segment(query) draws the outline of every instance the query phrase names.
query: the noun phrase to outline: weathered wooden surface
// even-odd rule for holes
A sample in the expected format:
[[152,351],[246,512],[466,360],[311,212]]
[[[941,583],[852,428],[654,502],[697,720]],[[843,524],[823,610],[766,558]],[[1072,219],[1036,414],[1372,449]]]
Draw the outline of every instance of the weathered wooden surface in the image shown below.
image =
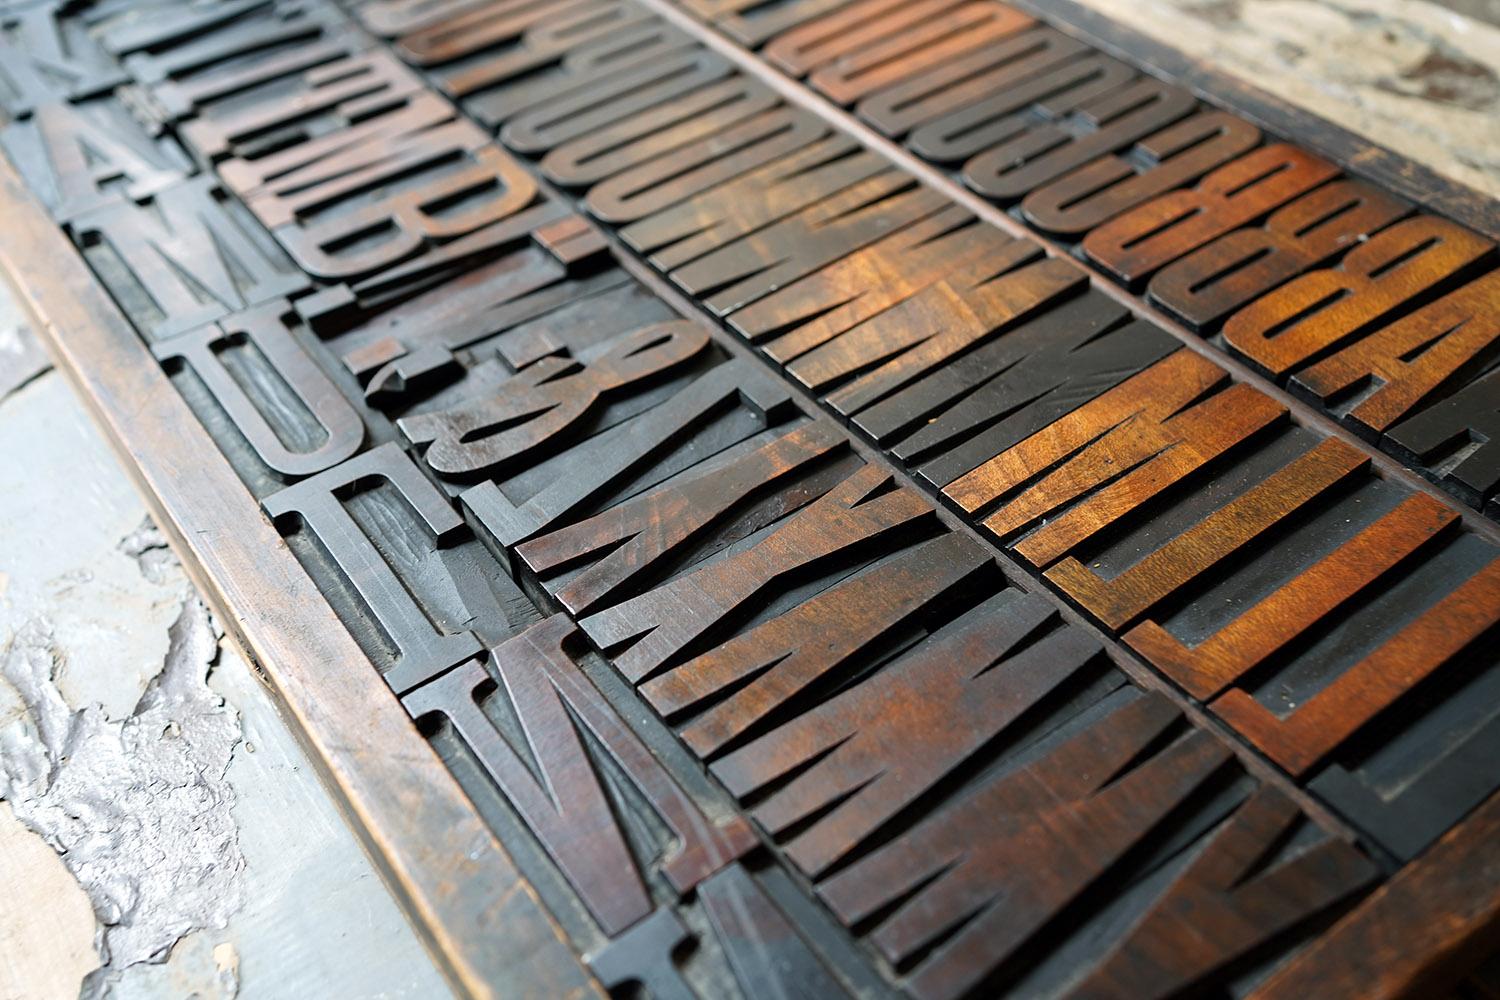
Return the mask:
[[[1496,569],[1493,244],[1481,235],[1346,173],[1346,167],[999,2],[664,0],[379,0],[350,7],[281,1],[155,18],[126,4],[85,23],[132,83],[30,100],[0,137],[47,211],[97,274],[90,314],[119,337],[127,319],[167,373],[137,372],[228,459],[207,486],[168,482],[184,539],[210,580],[251,604],[268,571],[190,535],[231,506],[320,618],[261,638],[278,648],[302,640],[359,669],[336,677],[363,707],[424,771],[345,770],[342,743],[324,757],[360,802],[394,779],[407,823],[396,878],[461,990],[510,993],[642,987],[651,995],[1168,995],[1191,989],[1243,994],[1328,954],[1342,996],[1355,980],[1337,961],[1372,886],[1424,879],[1431,846],[1496,792]],[[555,958],[497,978],[486,916],[499,906],[515,906]],[[1414,962],[1414,975],[1444,975],[1490,929],[1483,904]],[[506,854],[431,855],[463,830],[488,830]],[[294,660],[288,698],[335,732],[329,705],[303,708],[306,660]],[[455,889],[431,873],[465,860],[490,866]],[[121,388],[97,381],[111,425],[124,428]],[[92,362],[62,325],[56,335],[86,380]],[[1440,926],[1446,904],[1437,896],[1404,918]],[[139,460],[177,468],[174,451]]]

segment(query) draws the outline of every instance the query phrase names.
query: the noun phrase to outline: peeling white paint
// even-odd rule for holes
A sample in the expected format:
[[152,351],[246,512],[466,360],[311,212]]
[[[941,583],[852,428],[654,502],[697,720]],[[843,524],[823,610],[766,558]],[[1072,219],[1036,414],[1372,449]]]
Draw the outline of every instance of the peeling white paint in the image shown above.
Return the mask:
[[206,608],[195,598],[188,598],[170,630],[165,664],[128,717],[112,721],[98,706],[72,707],[65,701],[54,680],[64,656],[45,620],[31,621],[16,634],[0,663],[0,672],[19,695],[27,711],[0,732],[0,787],[20,820],[54,846],[89,897],[102,927],[97,949],[105,964],[86,983],[85,996],[103,996],[122,970],[141,962],[164,962],[179,939],[199,928],[222,928],[243,902],[243,859],[230,809],[235,797],[225,775],[240,734],[238,717],[205,682],[218,652],[218,637]]

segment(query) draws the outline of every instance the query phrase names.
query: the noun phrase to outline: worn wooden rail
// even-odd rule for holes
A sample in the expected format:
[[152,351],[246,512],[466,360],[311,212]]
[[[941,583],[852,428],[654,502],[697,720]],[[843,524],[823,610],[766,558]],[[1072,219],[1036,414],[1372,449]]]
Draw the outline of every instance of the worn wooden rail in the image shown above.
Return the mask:
[[1492,239],[1448,217],[1463,193],[1392,190],[1391,158],[1300,146],[1297,115],[1270,114],[1251,92],[1148,74],[1100,30],[987,0],[374,0],[223,0],[203,5],[11,3],[0,11],[2,261],[221,615],[274,688],[455,987],[467,995],[552,995],[639,989],[652,996],[1426,996],[1457,981],[1496,943],[1500,589],[1500,285]]

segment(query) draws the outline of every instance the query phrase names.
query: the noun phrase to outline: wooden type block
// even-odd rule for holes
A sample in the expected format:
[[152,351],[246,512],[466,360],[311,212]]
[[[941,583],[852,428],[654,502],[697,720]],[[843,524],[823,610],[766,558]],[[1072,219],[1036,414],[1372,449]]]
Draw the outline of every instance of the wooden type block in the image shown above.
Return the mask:
[[818,69],[855,56],[863,50],[891,41],[920,28],[930,20],[967,5],[971,0],[856,0],[828,13],[782,32],[762,47],[759,57],[789,75],[801,78]]
[[[816,498],[816,486],[802,483],[802,476],[848,451],[847,438],[828,424],[816,421],[782,433],[766,432],[770,439],[752,449],[704,463],[657,487],[594,516],[519,545],[515,552],[567,610],[581,616],[640,591],[642,580],[650,580],[660,561],[672,560],[733,519],[734,534],[753,532]],[[588,567],[566,579],[549,580],[553,573],[591,556],[598,557]],[[763,511],[748,515],[745,508],[774,497]]]
[[[586,77],[576,70],[569,74],[567,90],[548,89],[547,99],[531,108],[509,114],[499,136],[508,148],[532,156],[542,156],[568,142],[594,137],[599,130],[608,129],[626,119],[657,120],[681,113],[681,102],[690,101],[704,88],[733,80],[730,62],[710,51],[691,47],[676,47],[655,60],[643,60],[624,70],[607,62],[603,65],[612,71],[592,86],[582,85]],[[466,107],[480,105],[478,98],[466,102]],[[487,106],[494,103],[488,94],[483,102]]]
[[[1329,755],[1322,769],[1311,772],[1310,789],[1355,825],[1367,837],[1404,862],[1417,857],[1452,826],[1496,791],[1495,755],[1500,752],[1500,670],[1495,669],[1493,626],[1401,696],[1396,710],[1379,713]],[[1421,618],[1440,627],[1443,621],[1432,613],[1438,598],[1492,570],[1496,551],[1471,535],[1460,535],[1433,558],[1409,571],[1368,614],[1391,611],[1392,629],[1422,627]],[[1392,663],[1372,655],[1360,664],[1373,674],[1371,687],[1401,680],[1395,671],[1378,672]],[[1418,673],[1442,652],[1424,649],[1414,659]]]
[[[601,0],[564,0],[554,3],[538,3],[533,0],[502,0],[486,3],[461,2],[438,4],[420,25],[412,24],[401,32],[395,48],[407,61],[426,68],[448,64],[491,47],[520,49],[529,55],[566,36],[596,38],[598,18],[619,28],[621,17],[631,17],[627,5]],[[538,34],[547,41],[538,46]],[[461,92],[451,91],[452,96],[462,96]]]
[[0,144],[31,190],[59,224],[68,225],[83,214],[132,201],[143,201],[183,181],[191,171],[191,163],[171,139],[152,140],[134,123],[123,105],[108,99],[75,105],[56,100],[38,105],[28,119],[0,126]]
[[401,48],[410,60],[431,66],[436,83],[485,126],[500,133],[509,147],[535,155],[573,136],[679,96],[730,73],[729,64],[640,5],[622,0],[575,0],[569,3],[494,7],[449,21],[403,40]]
[[[805,998],[841,997],[850,995],[810,948],[785,914],[775,905],[741,864],[732,864],[703,882],[698,896],[709,925],[708,937],[725,952],[735,985],[744,997]],[[615,939],[589,959],[591,967],[608,989],[619,990],[633,984],[658,1000],[695,1000],[699,995],[672,962],[672,956],[694,938],[674,911],[663,907]]]
[[[274,60],[261,60],[250,53],[242,67],[238,60],[212,66],[190,79],[164,82],[152,90],[161,104],[178,118],[193,118],[178,126],[178,134],[204,163],[225,159],[255,160],[288,146],[324,156],[338,150],[340,142],[366,139],[364,128],[338,139],[340,133],[383,111],[382,126],[368,126],[371,131],[397,120],[411,129],[416,110],[400,114],[405,105],[418,104],[426,121],[439,116],[437,106],[425,93],[422,80],[388,51],[360,51],[361,40],[307,40]],[[235,178],[243,194],[255,186],[243,177]],[[299,152],[287,155],[296,164]]]
[[277,301],[304,291],[310,283],[243,207],[223,191],[213,176],[199,175],[157,192],[145,205],[124,202],[103,206],[76,218],[71,226],[90,264],[144,338],[153,342],[191,331],[255,305]]
[[764,344],[767,355],[785,365],[921,294],[959,270],[991,262],[996,275],[1038,259],[1042,251],[1029,241],[1014,238],[995,227],[979,223],[965,210],[953,205],[835,261],[741,309],[730,318],[730,326],[753,342]]
[[[1367,901],[1287,964],[1250,996],[1255,1000],[1295,1000],[1334,988],[1349,995],[1386,1000],[1407,996],[1444,995],[1452,979],[1481,960],[1491,945],[1497,913],[1496,883],[1500,876],[1494,846],[1500,827],[1500,798],[1493,798],[1460,827],[1450,832],[1419,865],[1409,866],[1372,894]],[[1434,964],[1435,954],[1447,959]]]
[[466,237],[483,240],[479,233],[533,205],[539,192],[535,180],[516,162],[488,141],[477,126],[460,119],[390,141],[375,139],[338,152],[288,178],[285,197],[273,189],[251,199],[251,204],[288,252],[306,272],[326,280],[355,280],[397,265]]
[[[473,366],[486,364],[484,345],[493,345],[512,371],[547,355],[592,345],[594,328],[628,328],[641,305],[629,277],[617,269],[606,268],[573,276],[572,268],[541,248],[537,235],[547,226],[520,233],[514,247],[500,241],[501,255],[445,280],[442,270],[432,276],[431,287],[402,301],[405,295],[430,283],[425,276],[409,288],[398,274],[384,274],[354,287],[336,286],[299,301],[298,306],[331,340],[345,367],[364,385],[367,404],[394,411],[406,409],[461,377]],[[580,337],[551,333],[581,303],[593,301],[602,309],[612,305],[628,307],[626,312],[578,317]],[[381,309],[386,293],[396,298],[397,304]],[[639,315],[641,324],[663,310],[647,310],[654,315]],[[498,236],[503,223],[486,231]],[[538,324],[549,333],[534,332]]]
[[1029,223],[1044,232],[1075,240],[1094,228],[1164,192],[1192,183],[1213,169],[1254,148],[1261,140],[1260,130],[1227,112],[1201,111],[1148,136],[1122,152],[1101,157],[1049,183],[1035,188],[1021,201],[1021,212]]
[[[810,113],[792,108],[778,107],[721,129],[718,113],[700,115],[678,127],[647,135],[640,146],[648,146],[660,138],[673,142],[683,131],[691,135],[688,145],[594,183],[584,200],[590,214],[608,223],[623,226],[651,217],[731,183],[800,150],[815,146],[826,148],[833,140],[831,127]],[[561,157],[584,142],[607,134],[600,132],[560,147],[543,159],[544,170],[555,155]],[[620,153],[628,156],[636,147],[632,145],[622,147]],[[622,126],[634,130],[635,122],[627,120]],[[725,81],[724,88],[736,85],[736,81]]]
[[1360,181],[1340,180],[1318,188],[1272,213],[1260,227],[1247,227],[1227,233],[1159,270],[1149,283],[1149,297],[1158,306],[1198,331],[1215,328],[1225,317],[1302,272],[1321,265],[1410,213],[1412,206]]
[[766,41],[811,20],[855,4],[858,0],[790,0],[784,3],[766,4],[761,0],[682,0],[681,6],[697,17],[709,23],[732,39],[749,48],[757,48]]
[[309,355],[294,333],[293,311],[286,301],[271,301],[194,331],[176,336],[154,345],[153,352],[169,369],[186,368],[199,379],[262,462],[275,473],[287,480],[320,472],[353,456],[365,439],[365,425],[359,413]]
[[1288,714],[1279,716],[1238,687],[1229,690],[1213,702],[1213,710],[1294,775],[1303,775],[1361,727],[1433,673],[1461,655],[1471,645],[1492,634],[1500,623],[1500,557],[1496,557],[1471,577],[1456,584],[1397,633]]
[[1028,129],[1025,134],[988,147],[966,161],[961,171],[966,184],[982,195],[1001,202],[1020,200],[1036,189],[1132,145],[1186,117],[1197,108],[1197,101],[1188,93],[1154,79],[1143,78],[1082,103],[1062,119]]
[[542,359],[503,384],[495,394],[450,410],[404,418],[399,425],[412,444],[427,446],[423,458],[439,475],[460,476],[499,469],[525,459],[546,443],[564,433],[606,397],[674,370],[703,352],[708,344],[708,332],[694,321],[680,320],[634,330],[610,343],[607,350],[584,365],[557,356]]
[[1041,597],[1006,590],[969,610],[874,674],[713,763],[712,772],[741,800],[770,787],[750,810],[759,826],[784,839],[787,856],[810,877],[818,878],[997,739],[1008,727],[1085,669],[1103,666],[1100,645],[1078,629],[1058,628],[1057,612]]
[[1483,508],[1492,517],[1497,517],[1495,498],[1500,495],[1500,369],[1493,369],[1453,395],[1392,427],[1385,440],[1386,447],[1407,463],[1427,471],[1428,476],[1469,505]]
[[464,491],[461,501],[497,545],[507,547],[594,513],[591,507],[617,489],[650,474],[647,484],[661,481],[675,472],[765,430],[794,407],[789,392],[753,361],[741,359],[715,367],[658,405],[598,435],[504,483],[483,482]]
[[847,925],[874,924],[868,939],[890,961],[901,966],[932,949],[903,982],[908,993],[923,998],[958,997],[979,986],[1051,919],[1088,889],[1229,764],[1230,752],[1205,732],[1193,732],[1162,746],[1180,715],[1163,697],[1140,694],[1034,761],[988,779],[819,885],[818,894]]
[[[543,198],[507,216],[448,242],[428,245],[414,257],[367,276],[326,288],[299,301],[298,309],[317,330],[330,336],[400,305],[404,308],[391,311],[392,337],[419,336],[410,327],[424,321],[418,317],[431,314],[440,288],[469,288],[467,293],[455,295],[454,307],[493,295],[496,304],[555,286],[572,278],[585,278],[610,269],[611,258],[602,235],[559,201]],[[467,326],[450,331],[426,330],[451,349],[472,343],[479,333]]]
[[1500,272],[1492,272],[1362,337],[1293,376],[1292,389],[1315,399],[1326,407],[1343,409],[1342,421],[1366,438],[1378,440],[1383,433],[1457,389],[1500,355]]
[[947,207],[939,194],[917,185],[912,178],[890,167],[882,158],[841,137],[820,141],[776,162],[625,227],[620,236],[718,316],[725,316],[788,284],[890,234],[894,230],[938,214]]
[[1278,379],[1390,320],[1415,299],[1452,281],[1493,250],[1494,244],[1459,226],[1433,216],[1420,216],[1391,225],[1348,252],[1337,267],[1305,273],[1240,309],[1224,324],[1223,337],[1229,347],[1259,369]]
[[1038,568],[1049,566],[1086,538],[1285,418],[1286,410],[1246,384],[1235,384],[1210,395],[1229,380],[1223,370],[1199,355],[1181,349],[943,487],[944,493],[964,510],[977,514],[986,528],[1004,541],[1046,518],[1046,522],[1010,548]]
[[117,56],[140,89],[142,109],[164,127],[189,115],[203,102],[228,99],[237,87],[261,85],[294,65],[310,66],[365,47],[364,41],[335,5],[316,0],[222,0],[218,3],[185,5],[166,2],[132,4],[104,18],[97,31],[105,47]]
[[1212,172],[1194,188],[1168,192],[1087,233],[1081,247],[1090,260],[1127,286],[1143,282],[1162,267],[1304,195],[1339,174],[1336,166],[1289,144],[1275,143],[1253,151]]
[[389,39],[409,34],[467,12],[494,4],[496,0],[364,0],[351,5],[353,16],[368,30],[374,34]]
[[1104,296],[1090,290],[1009,329],[1002,336],[957,359],[856,415],[856,424],[887,446],[898,459],[917,467],[921,477],[940,487],[1033,435],[1179,348],[1172,336],[1147,321],[1130,321],[1129,314]]
[[781,580],[840,559],[851,561],[900,530],[936,516],[928,502],[908,489],[893,487],[891,474],[876,466],[865,466],[751,546],[707,564],[639,596],[584,618],[580,624],[596,645],[610,653],[616,669],[633,682],[643,681],[688,653],[711,634],[719,620],[754,601]]
[[1047,578],[1109,627],[1117,631],[1190,585],[1205,572],[1258,540],[1286,518],[1368,468],[1369,458],[1338,439],[1328,439],[1279,469],[1275,473],[1115,577],[1105,581],[1075,557],[1066,557],[1046,572]]
[[386,682],[400,696],[478,654],[483,648],[474,633],[466,628],[450,630],[437,623],[393,569],[392,559],[348,511],[345,500],[353,493],[383,482],[398,491],[409,510],[426,530],[429,547],[449,545],[466,531],[463,520],[443,495],[396,445],[388,443],[286,488],[263,501],[264,510],[280,525],[299,527],[313,534],[373,616],[380,632],[396,651],[393,665],[384,674]]
[[0,11],[0,111],[12,119],[25,117],[44,104],[73,101],[104,95],[129,78],[78,19],[67,15],[65,3],[49,2]]
[[440,135],[440,127],[456,121],[458,114],[444,99],[426,90],[400,90],[380,95],[381,110],[369,114],[360,102],[347,101],[303,122],[295,122],[296,114],[283,103],[285,123],[271,126],[268,132],[295,126],[299,131],[277,143],[265,143],[261,134],[253,134],[248,141],[232,141],[216,169],[226,186],[246,201],[247,205],[271,228],[290,219],[298,193],[354,166],[378,161],[391,148],[420,143],[424,135]]
[[[564,187],[588,190],[611,178],[628,175],[627,197],[726,158],[745,147],[752,147],[796,121],[775,93],[758,81],[736,74],[710,83],[698,83],[682,92],[666,91],[670,98],[618,117],[605,126],[590,121],[586,130],[562,142],[549,141],[538,167],[549,180]],[[607,220],[619,224],[625,217],[615,216]],[[606,198],[620,198],[620,193],[606,193]]]
[[[929,10],[918,20],[919,11],[908,8],[901,15],[916,21],[902,31],[850,51],[809,74],[808,84],[836,103],[848,106],[868,95],[980,49],[988,47],[1036,24],[1032,18],[1012,8],[995,3],[967,3],[944,10]],[[804,30],[816,26],[816,22],[804,26]]]
[[1264,866],[1265,854],[1292,831],[1300,816],[1296,805],[1272,787],[1261,787],[1197,848],[1194,856],[1114,945],[1104,960],[1070,989],[1069,997],[1167,997],[1204,985],[1309,920],[1333,908],[1376,879],[1376,867],[1348,842],[1329,837],[1278,863]]
[[[1457,523],[1457,515],[1426,495],[1414,494],[1375,522],[1234,618],[1233,622],[1189,649],[1154,620],[1143,621],[1124,636],[1125,641],[1200,700],[1208,700],[1282,651],[1422,549],[1429,547]],[[1203,529],[1215,527],[1204,521]]]
[[896,140],[906,135],[914,152],[943,165],[955,165],[991,145],[1007,140],[1035,124],[1067,114],[1070,109],[1132,79],[1135,73],[1123,64],[1093,52],[1075,38],[1040,25],[995,42],[869,95],[856,106],[856,115],[878,131]]
[[[922,542],[850,577],[790,609],[642,684],[641,693],[661,714],[674,719],[696,712],[681,730],[682,740],[702,758],[714,757],[771,720],[793,710],[798,699],[850,676],[861,659],[867,659],[883,637],[892,637],[993,575],[994,567],[981,546],[956,532]],[[615,661],[628,676],[645,677],[661,662],[670,662],[699,635],[717,627],[750,600],[765,600],[765,590],[790,587],[796,576],[767,574],[753,581],[724,583],[731,571],[768,556],[768,550],[750,548],[677,580],[718,584],[709,622],[676,629],[671,651],[662,644],[644,651],[639,642]],[[605,644],[670,601],[680,602],[683,583],[675,589],[670,585],[584,621]],[[805,529],[823,510],[814,505],[786,524],[787,532]],[[838,553],[847,563],[860,551],[848,544]],[[797,567],[783,557],[783,566]]]
[[1085,288],[1087,279],[1073,265],[1058,259],[1039,259],[1042,251],[1027,241],[1017,241],[1002,254],[992,255],[961,268],[907,300],[792,361],[786,368],[796,380],[825,395],[834,410],[853,417],[939,370],[949,362],[1010,327],[1044,312],[1051,304]]
[[[415,719],[440,714],[456,731],[578,893],[604,932],[612,937],[649,915],[654,906],[625,834],[611,804],[595,753],[605,754],[613,770],[633,786],[668,830],[674,847],[660,863],[663,874],[676,892],[683,896],[756,845],[748,824],[738,816],[719,822],[709,819],[578,668],[566,647],[578,630],[564,614],[545,619],[490,652],[491,670],[473,659],[405,694],[402,702]],[[511,745],[483,706],[502,689],[526,741],[524,754]]]

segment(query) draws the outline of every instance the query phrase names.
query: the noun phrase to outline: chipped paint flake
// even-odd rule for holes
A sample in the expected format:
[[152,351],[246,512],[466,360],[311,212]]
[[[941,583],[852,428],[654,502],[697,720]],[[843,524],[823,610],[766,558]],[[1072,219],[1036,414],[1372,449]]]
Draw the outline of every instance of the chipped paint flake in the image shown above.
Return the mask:
[[199,928],[222,928],[242,903],[244,862],[231,809],[235,797],[225,773],[240,738],[239,718],[207,684],[207,675],[218,655],[219,637],[207,609],[197,598],[188,598],[170,629],[164,665],[127,718],[115,722],[98,705],[73,708],[55,683],[65,657],[45,619],[33,619],[18,631],[0,661],[0,674],[17,693],[22,710],[11,712],[0,731],[0,790],[22,822],[45,838],[60,854],[90,899],[100,923],[98,950],[105,963],[86,983],[85,996],[102,996],[125,969],[138,963],[166,961],[178,939]]

